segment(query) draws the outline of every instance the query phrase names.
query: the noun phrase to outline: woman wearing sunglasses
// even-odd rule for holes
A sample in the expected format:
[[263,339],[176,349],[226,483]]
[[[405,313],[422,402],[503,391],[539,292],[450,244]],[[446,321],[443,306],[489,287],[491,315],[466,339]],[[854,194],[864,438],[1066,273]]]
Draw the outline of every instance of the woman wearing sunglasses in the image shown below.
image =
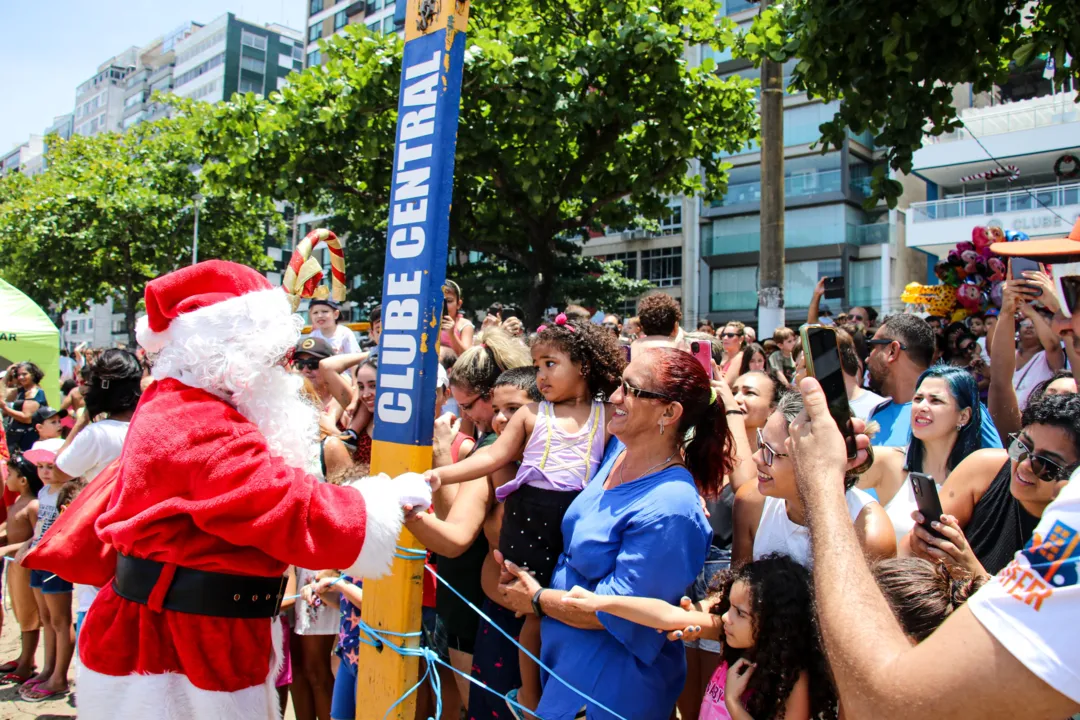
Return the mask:
[[[1021,432],[1011,436],[1008,450],[988,449],[973,453],[954,470],[940,492],[943,516],[935,520],[935,529],[945,537],[938,538],[916,523],[901,549],[933,561],[941,561],[975,574],[992,575],[998,573],[1029,540],[1045,509],[1066,485],[1071,474],[1080,462],[1080,395],[1046,395],[1024,409]],[[913,516],[918,524],[924,518],[916,511]]]
[[[789,424],[803,409],[802,396],[797,393],[787,393],[782,396],[775,411],[770,415],[764,427],[758,430],[758,449],[753,458],[758,470],[758,483],[745,485],[736,492],[734,515],[735,531],[732,548],[732,567],[737,566],[772,553],[784,553],[808,568],[811,564],[810,538],[805,509],[796,487],[794,466],[786,448]],[[885,511],[872,496],[855,487],[858,476],[851,473],[845,480],[847,507],[865,554],[872,558],[894,557],[896,553],[896,541],[891,523]]]

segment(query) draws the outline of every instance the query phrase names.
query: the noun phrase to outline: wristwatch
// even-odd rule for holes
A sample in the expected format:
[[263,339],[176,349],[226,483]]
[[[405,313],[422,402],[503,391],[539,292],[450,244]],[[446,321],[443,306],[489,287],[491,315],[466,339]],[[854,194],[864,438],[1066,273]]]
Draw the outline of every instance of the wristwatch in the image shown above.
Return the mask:
[[532,598],[532,605],[535,615],[541,618],[545,617],[545,613],[543,610],[541,602],[541,595],[547,588],[541,588],[536,592]]

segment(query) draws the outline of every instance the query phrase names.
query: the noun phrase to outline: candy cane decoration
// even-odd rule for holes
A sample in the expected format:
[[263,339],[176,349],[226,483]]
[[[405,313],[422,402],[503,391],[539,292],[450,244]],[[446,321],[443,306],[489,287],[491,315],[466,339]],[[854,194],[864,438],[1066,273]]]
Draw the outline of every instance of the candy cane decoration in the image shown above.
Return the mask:
[[[298,308],[302,298],[325,299],[332,296],[335,302],[344,302],[346,298],[346,287],[345,264],[342,245],[334,233],[324,228],[320,228],[311,231],[299,244],[294,251],[284,275],[282,286],[289,298],[295,312]],[[331,269],[331,291],[320,285],[323,275],[321,264],[311,256],[312,251],[320,242],[324,242],[330,251]]]

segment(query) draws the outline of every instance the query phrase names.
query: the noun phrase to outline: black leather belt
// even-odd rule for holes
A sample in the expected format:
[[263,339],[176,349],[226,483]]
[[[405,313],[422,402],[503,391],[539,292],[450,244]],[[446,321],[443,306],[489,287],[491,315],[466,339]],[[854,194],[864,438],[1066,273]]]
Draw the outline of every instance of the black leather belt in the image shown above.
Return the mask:
[[285,576],[272,578],[234,575],[196,570],[179,566],[169,566],[159,562],[118,554],[116,574],[112,584],[115,592],[125,599],[142,604],[151,604],[151,598],[162,574],[169,567],[173,576],[160,601],[161,608],[177,612],[229,618],[272,618],[278,615],[286,581]]

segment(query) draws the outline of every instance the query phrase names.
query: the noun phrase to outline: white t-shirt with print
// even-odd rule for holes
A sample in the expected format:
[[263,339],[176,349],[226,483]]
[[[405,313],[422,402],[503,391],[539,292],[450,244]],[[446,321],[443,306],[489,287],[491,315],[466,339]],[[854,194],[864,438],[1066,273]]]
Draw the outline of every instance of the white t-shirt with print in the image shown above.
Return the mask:
[[345,324],[338,324],[331,338],[324,335],[320,329],[314,327],[309,336],[323,339],[329,343],[333,349],[335,354],[347,354],[360,353],[361,349],[354,333]]
[[1080,703],[1080,593],[1078,574],[1080,567],[1080,469],[1058,497],[1046,510],[1026,548],[1016,553],[1014,560],[970,599],[967,604],[984,627],[1029,670],[1060,693]]
[[88,483],[92,480],[120,455],[129,426],[129,422],[105,419],[90,424],[81,431],[57,459],[56,466],[71,477],[83,477]]

